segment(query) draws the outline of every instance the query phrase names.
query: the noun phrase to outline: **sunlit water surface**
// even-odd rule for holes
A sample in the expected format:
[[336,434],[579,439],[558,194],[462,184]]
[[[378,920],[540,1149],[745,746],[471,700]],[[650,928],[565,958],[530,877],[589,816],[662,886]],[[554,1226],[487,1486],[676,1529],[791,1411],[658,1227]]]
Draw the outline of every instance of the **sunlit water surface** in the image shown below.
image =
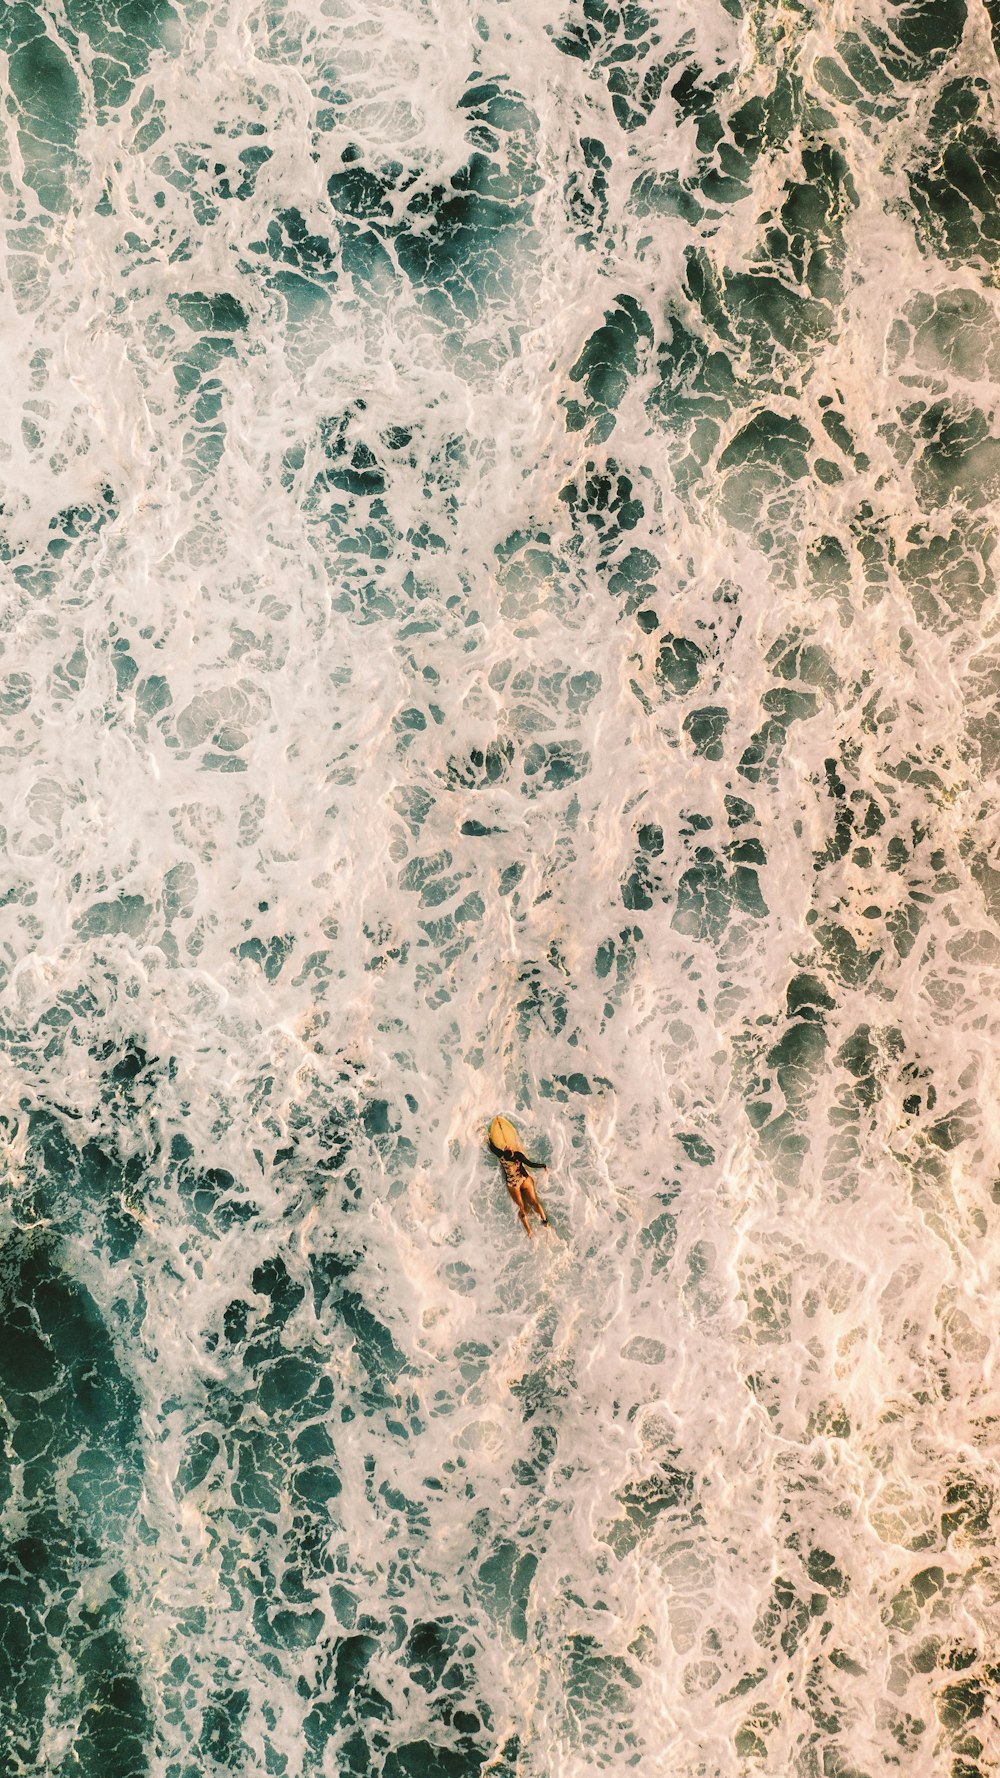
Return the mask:
[[[994,575],[1000,464],[1000,85],[987,8],[960,0],[673,0],[662,8],[588,0],[306,0],[17,2],[1,16],[2,311],[4,1137],[0,1669],[4,1773],[11,1777],[576,1778],[635,1770],[652,1778],[985,1778],[998,1745],[997,1388],[1000,609]],[[524,1240],[483,1137],[498,1110],[548,1159],[549,1236]]]

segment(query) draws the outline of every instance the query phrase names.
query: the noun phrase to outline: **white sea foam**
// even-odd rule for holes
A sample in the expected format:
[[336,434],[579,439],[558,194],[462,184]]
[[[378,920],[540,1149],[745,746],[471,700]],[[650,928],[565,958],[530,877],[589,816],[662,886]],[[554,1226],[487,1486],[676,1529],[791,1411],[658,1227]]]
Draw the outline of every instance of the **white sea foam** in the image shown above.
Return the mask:
[[[996,1660],[995,1425],[997,869],[992,450],[1000,320],[989,266],[930,245],[907,174],[935,151],[930,118],[948,83],[996,68],[984,16],[939,66],[862,104],[828,73],[868,15],[846,8],[746,17],[679,5],[598,31],[589,59],[559,48],[559,8],[310,4],[187,10],[137,68],[127,104],[94,108],[91,34],[77,38],[82,102],[67,209],[39,213],[23,116],[6,118],[3,474],[9,584],[3,658],[6,865],[2,921],[10,1175],[8,1272],[41,1243],[96,1307],[138,1417],[111,1483],[66,1451],[44,1483],[17,1473],[3,1508],[6,1535],[24,1538],[38,1499],[87,1532],[65,1572],[71,1622],[114,1608],[150,1724],[138,1772],[502,1772],[556,1778],[632,1770],[674,1778],[988,1770]],[[825,240],[841,284],[794,325],[722,283],[714,337],[685,255],[738,278],[772,265],[767,225],[823,140],[848,168]],[[809,97],[751,164],[746,196],[706,198],[699,116],[769,95],[783,67]],[[538,1182],[553,1228],[525,1242],[483,1139],[499,1109],[552,1164]],[[89,1744],[75,1657],[65,1653],[38,1770]],[[761,414],[809,432],[829,480],[739,443]],[[638,126],[616,116],[614,73],[674,56]],[[471,218],[441,208],[477,150],[502,179]],[[735,394],[719,396],[703,359],[669,376],[679,327],[730,359]],[[681,405],[709,389],[718,435],[693,475]],[[580,354],[604,324],[624,367],[616,399]],[[689,64],[713,101],[683,116],[670,90]],[[935,457],[934,402],[975,427]],[[373,187],[337,210],[326,184],[354,167]]]

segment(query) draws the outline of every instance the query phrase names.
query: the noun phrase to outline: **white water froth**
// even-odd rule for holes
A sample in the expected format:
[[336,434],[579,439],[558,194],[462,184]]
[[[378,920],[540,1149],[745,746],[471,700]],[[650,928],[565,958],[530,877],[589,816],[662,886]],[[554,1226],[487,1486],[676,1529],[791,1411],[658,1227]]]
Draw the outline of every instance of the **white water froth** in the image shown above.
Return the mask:
[[[936,83],[872,145],[847,104],[837,111],[860,200],[846,227],[846,297],[803,390],[776,378],[773,405],[818,432],[836,392],[866,466],[792,484],[771,556],[717,463],[749,413],[727,420],[706,481],[687,498],[674,485],[673,439],[650,410],[659,361],[642,343],[607,442],[565,427],[571,366],[622,292],[655,319],[693,310],[681,287],[689,222],[635,213],[635,166],[688,175],[695,133],[664,94],[640,136],[618,132],[605,81],[555,47],[559,8],[240,6],[190,17],[111,118],[83,112],[79,203],[42,224],[27,270],[8,238],[4,518],[11,562],[53,573],[10,581],[5,645],[5,1083],[12,1110],[48,1109],[143,1169],[127,1205],[142,1231],[129,1258],[109,1258],[86,1205],[64,1227],[64,1263],[95,1297],[140,1397],[144,1492],[129,1529],[127,1634],[157,1731],[151,1771],[185,1774],[211,1688],[247,1690],[241,1771],[340,1771],[338,1731],[312,1766],[304,1730],[334,1637],[379,1623],[368,1680],[390,1704],[382,1746],[459,1744],[385,1625],[453,1622],[495,1755],[516,1734],[524,1778],[635,1770],[671,1777],[945,1770],[957,1743],[949,1688],[997,1657],[993,1466],[998,1401],[991,1305],[997,1277],[995,786],[969,738],[994,695],[996,593],[923,622],[895,565],[872,596],[861,572],[811,584],[780,567],[780,536],[850,538],[859,510],[902,559],[913,524],[948,537],[955,507],[933,509],[884,429],[908,402],[961,391],[992,413],[995,371],[916,357],[889,337],[914,297],[975,287],[998,324],[994,289],[925,255],[897,205],[906,150]],[[497,77],[530,117],[514,136],[530,218],[505,231],[486,296],[461,315],[385,264],[283,288],[256,244],[280,210],[333,239],[327,181],[355,145],[367,164],[403,163],[430,194],[469,162],[471,126],[459,103],[471,77]],[[302,1295],[279,1332],[285,1354],[314,1354],[331,1399],[295,1412],[224,1330],[231,1303],[264,1313],[257,1275],[277,1255]],[[649,631],[608,590],[598,530],[561,496],[610,456],[644,507],[624,544],[655,557]],[[328,1428],[342,1489],[330,1505],[329,1573],[296,1598],[296,1506],[276,1432]],[[778,646],[822,651],[814,713],[791,724],[771,778],[750,785],[736,768],[769,709]],[[760,913],[732,904],[720,928],[701,936],[680,910],[682,875],[750,833],[760,844]],[[501,1109],[552,1163],[540,1186],[553,1229],[525,1242],[483,1138]],[[671,45],[693,30],[701,68],[733,67],[741,97],[771,85],[752,27],[678,4],[657,21]],[[745,268],[801,146],[795,137],[756,163],[753,193],[701,231],[722,264]],[[588,245],[565,200],[585,136],[613,145],[602,239]],[[339,425],[386,479],[375,537],[329,474]],[[793,1021],[785,992],[803,974],[833,988],[800,1022],[826,1039],[802,1066],[767,1059]],[[387,1327],[404,1367],[375,1395],[341,1287]],[[194,1204],[186,1166],[228,1171],[256,1211],[227,1225]],[[655,667],[666,634],[697,637],[708,666],[698,690],[667,697]],[[810,1146],[798,1177],[746,1113],[783,1097]],[[662,829],[651,907],[622,903],[643,824]],[[818,874],[837,816],[828,758],[859,812],[852,848]],[[191,292],[237,298],[246,327],[196,326],[182,307]],[[107,520],[59,557],[49,550],[56,514],[105,505]],[[698,754],[683,719],[706,704],[729,714],[718,757]],[[149,1060],[131,1095],[107,1091],[108,1054],[134,1042]],[[218,198],[244,146],[272,148],[245,200]],[[829,52],[841,9],[802,28],[800,67]],[[834,924],[875,961],[836,978]],[[358,1262],[325,1296],[313,1283],[331,1252]],[[980,21],[947,73],[993,52]],[[197,1482],[182,1467],[202,1433],[218,1448]],[[32,1165],[24,1121],[10,1142],[12,1177]],[[323,1170],[341,1126],[353,1145],[340,1170]],[[891,941],[910,907],[920,916],[908,951]],[[861,837],[869,795],[888,824]],[[863,1027],[871,1061],[844,1052]],[[522,1553],[536,1564],[512,1603]],[[754,805],[734,827],[725,797]]]

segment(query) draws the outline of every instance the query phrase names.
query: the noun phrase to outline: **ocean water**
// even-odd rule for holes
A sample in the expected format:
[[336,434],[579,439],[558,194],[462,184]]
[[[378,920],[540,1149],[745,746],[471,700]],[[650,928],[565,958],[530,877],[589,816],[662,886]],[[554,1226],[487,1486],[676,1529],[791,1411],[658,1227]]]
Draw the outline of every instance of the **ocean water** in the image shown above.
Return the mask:
[[[0,1364],[0,1765],[5,1778],[582,1778],[635,1771],[650,1778],[988,1778],[1000,1744],[997,995],[1000,967],[1000,601],[995,580],[1000,457],[1000,21],[975,0],[472,0],[11,0],[0,17],[2,705]],[[524,1240],[484,1134],[501,1110],[551,1166],[538,1182],[553,1226]]]

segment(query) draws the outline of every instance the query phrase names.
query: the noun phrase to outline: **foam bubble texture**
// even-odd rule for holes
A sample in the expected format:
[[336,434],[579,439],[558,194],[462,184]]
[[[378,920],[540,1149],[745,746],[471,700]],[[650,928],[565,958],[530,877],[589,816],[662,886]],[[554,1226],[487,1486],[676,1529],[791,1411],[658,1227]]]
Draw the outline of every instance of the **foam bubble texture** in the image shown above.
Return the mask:
[[[0,894],[5,1180],[0,1229],[0,1735],[10,1776],[466,1778],[987,1776],[997,1735],[996,1297],[1000,1160],[996,1053],[1000,910],[996,497],[1000,488],[1000,122],[990,11],[958,0],[779,7],[750,0],[429,2],[18,0],[0,19],[2,262],[3,858]],[[524,1240],[484,1134],[501,1110],[551,1166],[538,1183],[553,1226]]]

